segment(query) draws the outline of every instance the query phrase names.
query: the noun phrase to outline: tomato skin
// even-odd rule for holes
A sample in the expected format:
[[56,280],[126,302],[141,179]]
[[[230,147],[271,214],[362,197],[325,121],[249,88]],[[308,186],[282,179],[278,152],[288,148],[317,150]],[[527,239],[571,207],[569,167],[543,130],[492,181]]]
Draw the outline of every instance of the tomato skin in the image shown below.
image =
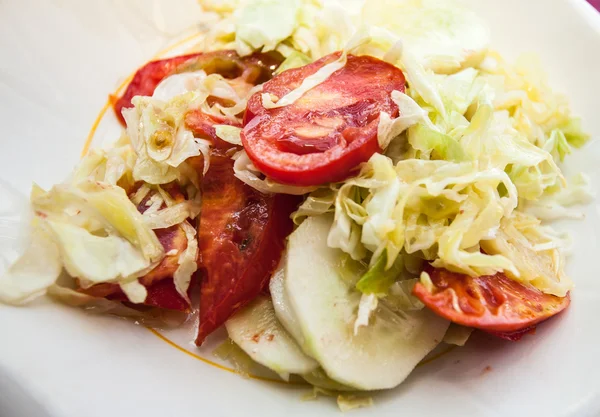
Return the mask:
[[346,65],[323,82],[307,92],[293,104],[275,109],[266,109],[262,104],[262,94],[267,93],[280,98],[299,86],[303,80],[340,56],[339,52],[327,56],[306,66],[285,71],[264,84],[262,91],[255,94],[249,99],[244,119],[244,128],[241,135],[245,150],[255,166],[270,178],[281,183],[304,186],[310,186],[340,181],[350,176],[360,163],[367,161],[372,155],[380,150],[377,138],[380,111],[396,118],[399,109],[390,97],[392,90],[404,92],[405,80],[401,70],[385,62],[369,56],[358,56],[349,55]]
[[222,124],[239,127],[239,124],[227,118],[207,114],[199,110],[192,110],[187,113],[185,117],[185,125],[193,132],[195,137],[210,140],[212,143],[212,152],[218,155],[224,155],[228,153],[232,153],[240,149],[220,139],[216,135],[216,131],[213,125]]
[[116,98],[113,104],[113,108],[118,119],[124,126],[125,122],[121,113],[123,108],[128,108],[132,107],[131,99],[135,96],[151,96],[157,86],[163,79],[177,71],[178,66],[201,55],[202,54],[190,54],[167,59],[149,62],[138,70],[129,84],[124,94],[120,98]]
[[232,154],[242,148],[221,140],[216,136],[213,125],[224,121],[196,110],[186,114],[186,125],[193,131],[195,136],[210,139],[213,143],[209,168],[202,182],[202,209],[198,236],[200,257],[199,263],[202,274],[200,296],[199,325],[196,344],[201,345],[207,336],[224,323],[227,319],[266,289],[272,273],[279,263],[286,239],[294,227],[290,216],[300,202],[296,196],[262,194],[234,177]]
[[[427,268],[428,272],[435,287],[431,294],[421,282],[415,285],[413,292],[425,305],[437,314],[460,325],[481,329],[509,340],[518,340],[526,333],[530,332],[535,325],[559,313],[570,305],[570,296],[560,297],[543,293],[534,287],[525,285],[507,277],[502,272],[491,276],[473,277],[436,268]],[[459,307],[460,311],[456,310],[455,305]]]
[[293,224],[289,217],[296,208],[299,201],[294,197],[282,195],[268,196],[260,193],[235,178],[233,171],[233,161],[229,156],[214,154],[211,157],[210,167],[203,181],[203,205],[199,231],[200,264],[204,274],[201,284],[200,313],[200,321],[196,343],[200,345],[209,334],[224,323],[232,315],[266,289],[271,275],[277,266],[285,245],[285,239],[292,232]]
[[511,341],[515,342],[521,340],[525,335],[530,334],[534,334],[537,326],[537,324],[524,328],[524,329],[511,332],[499,332],[487,331],[487,333],[505,340]]
[[[297,206],[291,197],[280,195],[273,197],[262,196],[257,192],[240,192],[245,186],[224,183],[220,180],[211,185],[229,188],[227,194],[239,194],[235,197],[230,196],[218,196],[214,199],[206,192],[205,197],[206,210],[201,220],[199,242],[201,266],[204,272],[201,289],[199,325],[196,343],[200,346],[207,336],[224,323],[227,319],[266,289],[271,276],[278,264],[285,246],[285,239],[291,232],[293,227],[289,217]],[[208,174],[206,180],[210,181]]]
[[[143,304],[146,306],[170,310],[185,312],[190,312],[190,307],[187,301],[177,292],[173,279],[162,279],[149,285],[145,285],[147,292],[147,296]],[[124,302],[128,302],[129,301],[126,295],[121,291],[116,291],[116,292],[106,297],[107,299]]]
[[113,108],[117,117],[122,125],[126,125],[121,113],[123,108],[133,107],[131,101],[134,96],[151,96],[159,83],[165,78],[173,74],[193,71],[204,70],[207,74],[218,73],[229,79],[240,78],[251,84],[261,83],[271,78],[272,73],[281,61],[281,57],[275,53],[265,54],[257,53],[241,59],[234,50],[183,55],[150,62],[138,69],[123,95],[119,98],[113,97]]

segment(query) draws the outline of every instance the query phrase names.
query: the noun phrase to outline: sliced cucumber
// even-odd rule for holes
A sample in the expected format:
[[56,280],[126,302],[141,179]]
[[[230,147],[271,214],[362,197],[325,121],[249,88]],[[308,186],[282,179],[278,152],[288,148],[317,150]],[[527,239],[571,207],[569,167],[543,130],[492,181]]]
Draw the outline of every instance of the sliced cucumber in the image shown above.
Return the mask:
[[[304,343],[304,338],[297,320],[289,306],[289,302],[284,289],[284,268],[286,261],[286,255],[283,255],[281,264],[272,276],[269,287],[276,316],[281,323],[301,347]],[[319,367],[311,372],[300,375],[310,384],[328,390],[339,391],[351,391],[355,389],[342,384],[329,378],[322,368]]]
[[304,337],[297,320],[289,306],[289,301],[284,286],[284,275],[285,271],[284,267],[286,262],[287,262],[285,254],[282,258],[282,262],[271,278],[269,286],[275,313],[279,321],[300,346],[302,347],[304,343]]
[[317,362],[303,353],[300,347],[278,321],[270,297],[261,296],[235,315],[224,324],[231,339],[255,361],[278,373],[283,379],[287,379],[291,373],[302,374],[310,373],[318,368]]
[[441,341],[450,323],[425,309],[398,314],[382,306],[375,311],[369,326],[361,328],[355,336],[353,327],[361,295],[338,272],[343,257],[341,251],[328,247],[327,238],[333,219],[330,214],[306,219],[289,238],[283,286],[291,310],[304,339],[303,348],[308,354],[316,359],[330,378],[343,384],[362,390],[372,390],[392,388],[402,382],[419,362],[424,357]]

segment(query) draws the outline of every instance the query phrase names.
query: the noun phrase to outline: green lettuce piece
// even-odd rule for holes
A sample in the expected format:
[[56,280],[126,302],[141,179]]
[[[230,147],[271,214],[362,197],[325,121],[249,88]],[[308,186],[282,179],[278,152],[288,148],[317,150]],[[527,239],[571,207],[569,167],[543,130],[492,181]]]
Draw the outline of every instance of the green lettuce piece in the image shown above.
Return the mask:
[[458,141],[448,135],[442,133],[434,130],[420,123],[409,129],[409,142],[414,148],[423,152],[433,153],[432,159],[438,159],[457,162],[463,162],[468,160],[468,156]]
[[306,65],[312,62],[311,58],[305,54],[299,51],[293,50],[280,65],[275,72],[275,74],[278,74],[289,69],[298,68]]
[[385,250],[375,263],[360,279],[356,285],[357,290],[365,294],[386,294],[391,285],[394,283],[402,271],[403,267],[403,257],[397,257],[396,260],[389,269],[386,269],[386,265],[388,261],[387,252]]

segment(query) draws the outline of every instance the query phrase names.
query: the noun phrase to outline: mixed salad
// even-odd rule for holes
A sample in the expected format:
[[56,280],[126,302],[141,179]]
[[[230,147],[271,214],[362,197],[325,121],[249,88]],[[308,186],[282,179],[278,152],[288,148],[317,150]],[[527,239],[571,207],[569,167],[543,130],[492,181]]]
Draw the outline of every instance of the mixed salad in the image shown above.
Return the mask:
[[30,198],[27,237],[17,260],[0,276],[0,301],[19,305],[46,294],[69,304],[143,320],[167,310],[198,317],[197,345],[224,324],[232,341],[255,361],[287,379],[296,374],[317,387],[339,391],[395,388],[441,341],[463,345],[474,328],[508,340],[517,340],[569,306],[573,284],[564,269],[570,238],[545,224],[552,219],[582,217],[575,207],[592,199],[588,178],[582,174],[566,179],[558,164],[589,139],[563,96],[550,90],[536,57],[524,56],[511,65],[489,47],[488,27],[473,13],[448,0],[373,0],[341,4],[325,0],[200,0],[204,13],[202,43],[189,54],[151,62],[139,69],[122,96],[114,98],[114,110],[124,128],[119,140],[87,153],[67,180],[46,191],[34,184]]

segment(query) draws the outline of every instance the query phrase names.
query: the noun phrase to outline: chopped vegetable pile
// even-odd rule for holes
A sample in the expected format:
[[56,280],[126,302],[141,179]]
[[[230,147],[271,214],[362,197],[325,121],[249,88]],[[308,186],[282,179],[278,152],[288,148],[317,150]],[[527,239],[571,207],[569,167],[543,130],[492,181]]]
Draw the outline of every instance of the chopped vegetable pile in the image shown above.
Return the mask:
[[[28,232],[17,258],[0,276],[0,302],[20,305],[46,293],[69,304],[140,318],[167,309],[198,316],[197,345],[224,324],[231,340],[255,361],[287,379],[297,374],[324,393],[395,388],[442,341],[463,346],[474,328],[508,340],[517,340],[569,306],[573,283],[564,270],[570,239],[546,223],[557,218],[581,218],[578,206],[593,199],[588,178],[583,173],[567,179],[559,167],[566,157],[589,140],[563,95],[551,91],[539,60],[525,55],[511,65],[489,47],[488,27],[473,13],[447,0],[356,0],[343,6],[334,0],[200,0],[207,23],[202,43],[192,53],[149,63],[138,70],[125,92],[113,104],[124,130],[110,146],[88,152],[66,181],[46,191],[34,184],[30,196],[31,214],[15,194],[14,208]],[[345,395],[337,400],[345,409],[372,404],[370,398]]]

